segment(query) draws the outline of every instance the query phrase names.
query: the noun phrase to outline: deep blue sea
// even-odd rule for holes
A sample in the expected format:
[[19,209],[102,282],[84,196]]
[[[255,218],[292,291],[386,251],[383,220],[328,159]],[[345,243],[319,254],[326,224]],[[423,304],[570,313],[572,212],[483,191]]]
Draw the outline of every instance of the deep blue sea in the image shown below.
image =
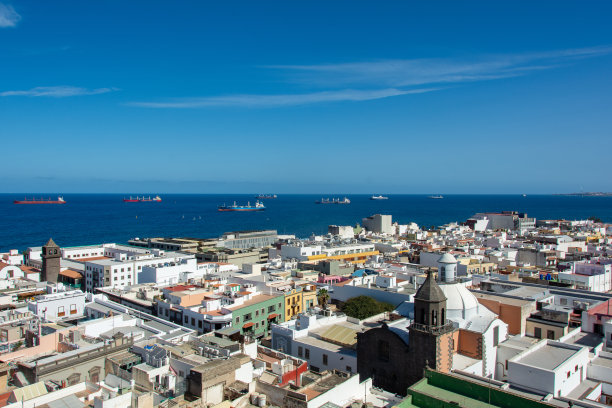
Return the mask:
[[251,229],[277,229],[279,233],[295,234],[299,237],[306,237],[313,233],[326,233],[328,224],[353,225],[361,222],[362,218],[376,213],[391,214],[394,220],[402,223],[415,222],[422,226],[439,225],[454,221],[462,222],[475,213],[485,211],[516,210],[538,218],[584,219],[590,216],[596,216],[607,222],[612,222],[612,197],[587,197],[536,195],[447,195],[441,200],[428,199],[426,195],[389,195],[389,200],[370,200],[368,195],[348,195],[352,203],[348,205],[317,205],[314,201],[322,197],[313,195],[281,195],[276,199],[264,200],[267,209],[262,212],[217,212],[217,205],[225,203],[255,201],[254,195],[162,195],[162,203],[123,203],[123,195],[106,194],[102,195],[82,194],[64,195],[66,205],[15,205],[12,200],[25,198],[19,194],[0,194],[0,251],[11,249],[23,250],[29,246],[42,246],[51,236],[59,246],[72,246],[111,242],[125,242],[132,238],[161,236],[216,237],[227,231]]

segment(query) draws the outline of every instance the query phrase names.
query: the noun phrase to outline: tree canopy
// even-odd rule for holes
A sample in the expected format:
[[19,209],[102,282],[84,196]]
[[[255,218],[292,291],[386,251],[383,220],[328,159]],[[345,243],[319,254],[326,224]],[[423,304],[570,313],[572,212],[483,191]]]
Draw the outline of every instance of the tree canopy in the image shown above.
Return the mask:
[[371,297],[362,295],[347,300],[342,307],[342,312],[351,317],[357,318],[361,320],[374,315],[394,310],[395,307],[391,304],[378,301]]

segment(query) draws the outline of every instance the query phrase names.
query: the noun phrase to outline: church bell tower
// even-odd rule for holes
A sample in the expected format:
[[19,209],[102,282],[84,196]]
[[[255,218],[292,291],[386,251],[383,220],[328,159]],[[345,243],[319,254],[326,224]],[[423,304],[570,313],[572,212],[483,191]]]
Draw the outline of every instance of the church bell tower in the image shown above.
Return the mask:
[[51,238],[42,248],[42,264],[41,281],[57,283],[61,265],[61,253],[60,248]]
[[409,328],[409,347],[412,360],[408,369],[412,384],[423,378],[423,372],[426,366],[432,369],[448,373],[452,367],[452,360],[454,344],[453,339],[454,326],[446,320],[446,297],[429,269],[426,279],[415,295],[414,308],[414,322]]

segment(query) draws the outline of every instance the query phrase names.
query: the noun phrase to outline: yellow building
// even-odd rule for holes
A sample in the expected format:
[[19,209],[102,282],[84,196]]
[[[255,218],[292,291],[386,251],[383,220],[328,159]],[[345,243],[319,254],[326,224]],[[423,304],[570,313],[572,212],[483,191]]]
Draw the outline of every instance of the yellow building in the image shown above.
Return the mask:
[[305,311],[313,307],[318,305],[317,293],[316,286],[311,284],[307,284],[302,286],[303,311]]
[[294,316],[303,311],[303,293],[301,289],[293,289],[285,293],[285,321],[289,321]]
[[356,252],[351,252],[342,254],[334,255],[323,254],[310,256],[308,258],[309,261],[316,260],[336,260],[353,263],[364,263],[369,257],[380,254],[380,252],[376,250],[370,251]]

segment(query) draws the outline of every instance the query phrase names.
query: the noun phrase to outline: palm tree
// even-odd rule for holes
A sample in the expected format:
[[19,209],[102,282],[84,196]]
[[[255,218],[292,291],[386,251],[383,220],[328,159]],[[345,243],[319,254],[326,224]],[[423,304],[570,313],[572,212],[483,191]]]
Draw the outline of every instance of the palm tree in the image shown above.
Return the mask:
[[330,298],[328,291],[325,289],[320,289],[317,294],[317,299],[319,303],[325,311],[327,308],[327,304]]

